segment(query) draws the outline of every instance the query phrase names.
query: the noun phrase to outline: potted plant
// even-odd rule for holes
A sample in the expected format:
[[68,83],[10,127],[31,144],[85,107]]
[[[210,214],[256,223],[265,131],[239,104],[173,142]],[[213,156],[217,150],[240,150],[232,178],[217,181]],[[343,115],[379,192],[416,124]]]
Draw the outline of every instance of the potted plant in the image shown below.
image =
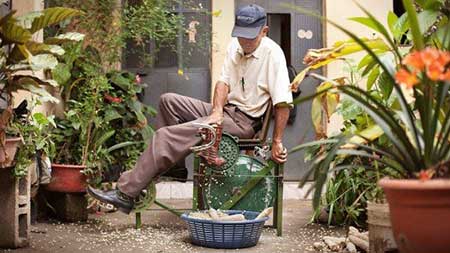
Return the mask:
[[[341,136],[336,139],[323,140],[319,142],[332,144],[330,150],[314,160],[308,175],[314,171],[315,186],[314,203],[316,207],[329,171],[334,166],[330,163],[338,156],[369,158],[363,167],[371,168],[376,163],[394,170],[404,179],[398,180],[384,179],[380,181],[388,199],[395,239],[401,252],[446,252],[450,247],[446,234],[441,232],[450,230],[449,202],[450,194],[450,173],[448,165],[450,157],[450,128],[449,109],[450,67],[449,40],[444,34],[448,33],[448,19],[439,19],[432,31],[427,37],[423,37],[423,25],[419,27],[418,16],[413,4],[408,0],[403,0],[407,14],[407,19],[413,44],[405,56],[394,46],[394,42],[384,26],[367,11],[362,9],[368,16],[365,21],[380,32],[399,60],[393,68],[364,41],[343,27],[330,21],[335,26],[345,33],[364,50],[380,69],[385,73],[384,81],[392,86],[394,102],[391,106],[380,102],[371,92],[355,86],[342,85],[322,77],[331,85],[322,92],[337,92],[343,94],[367,112],[391,143],[392,147],[381,146],[360,135],[367,143],[359,143],[350,136]],[[448,7],[441,2],[435,2],[442,8],[448,13]],[[351,169],[353,165],[341,165],[336,169]],[[310,98],[300,98],[298,102]]]
[[42,86],[55,86],[58,84],[53,80],[47,80],[39,77],[36,73],[42,70],[54,68],[58,63],[55,55],[61,55],[65,51],[59,46],[60,42],[56,40],[45,43],[38,42],[33,39],[32,35],[46,27],[80,14],[77,10],[65,8],[50,8],[40,12],[30,13],[20,17],[15,16],[15,10],[0,19],[0,37],[2,49],[0,51],[0,84],[1,88],[0,97],[3,102],[2,111],[0,117],[0,167],[6,167],[11,166],[17,145],[20,141],[20,138],[7,138],[6,131],[12,119],[13,111],[13,93],[21,90],[25,90],[41,97],[43,102],[56,102],[57,100],[46,91]]
[[[51,184],[46,188],[53,191],[68,192],[84,192],[86,183],[99,184],[112,173],[111,168],[114,164],[118,168],[130,167],[145,146],[145,141],[151,133],[151,129],[147,124],[146,115],[151,114],[151,110],[137,99],[137,95],[144,86],[137,83],[135,76],[127,72],[112,71],[105,73],[95,50],[91,47],[84,48],[82,42],[65,45],[68,54],[60,57],[60,63],[52,72],[52,76],[61,83],[61,96],[64,103],[64,117],[57,117],[55,121],[57,126],[53,131],[57,153],[53,160],[54,178],[62,183],[58,185]],[[72,189],[66,188],[73,184]]]

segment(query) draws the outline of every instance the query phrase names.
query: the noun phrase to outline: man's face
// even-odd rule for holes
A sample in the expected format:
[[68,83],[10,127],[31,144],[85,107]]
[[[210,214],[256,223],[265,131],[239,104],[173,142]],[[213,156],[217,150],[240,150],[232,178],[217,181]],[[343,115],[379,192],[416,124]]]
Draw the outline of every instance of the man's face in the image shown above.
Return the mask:
[[248,39],[240,37],[238,37],[239,44],[240,44],[245,54],[250,54],[254,52],[258,47],[259,46],[262,39],[267,33],[269,28],[267,27],[269,26],[264,26],[266,27],[263,27],[257,37],[253,39]]

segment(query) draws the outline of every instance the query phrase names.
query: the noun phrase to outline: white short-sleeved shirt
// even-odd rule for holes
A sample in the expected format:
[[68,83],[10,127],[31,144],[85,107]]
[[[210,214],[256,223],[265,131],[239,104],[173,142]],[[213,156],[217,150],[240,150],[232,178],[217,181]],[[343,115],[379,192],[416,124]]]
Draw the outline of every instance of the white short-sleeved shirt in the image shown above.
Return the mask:
[[251,55],[245,55],[239,43],[237,38],[234,37],[228,48],[225,60],[219,80],[224,82],[230,87],[230,91],[228,95],[228,102],[235,105],[242,111],[252,117],[258,117],[263,115],[266,110],[269,99],[272,100],[273,105],[292,102],[292,94],[290,88],[290,82],[284,54],[282,50],[274,41],[267,37],[263,37],[259,46]]

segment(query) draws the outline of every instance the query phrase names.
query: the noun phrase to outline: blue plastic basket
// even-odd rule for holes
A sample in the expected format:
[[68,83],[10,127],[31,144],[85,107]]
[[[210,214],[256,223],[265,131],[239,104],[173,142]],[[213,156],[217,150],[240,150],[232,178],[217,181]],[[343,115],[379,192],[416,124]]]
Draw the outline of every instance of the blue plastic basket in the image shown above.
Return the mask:
[[195,218],[191,218],[187,212],[180,217],[188,223],[192,243],[198,245],[211,248],[217,248],[230,249],[251,247],[256,245],[260,237],[264,223],[270,218],[266,217],[261,219],[255,220],[259,213],[251,211],[244,211],[230,210],[226,211],[222,211],[228,214],[243,214],[247,221],[218,221],[206,220]]

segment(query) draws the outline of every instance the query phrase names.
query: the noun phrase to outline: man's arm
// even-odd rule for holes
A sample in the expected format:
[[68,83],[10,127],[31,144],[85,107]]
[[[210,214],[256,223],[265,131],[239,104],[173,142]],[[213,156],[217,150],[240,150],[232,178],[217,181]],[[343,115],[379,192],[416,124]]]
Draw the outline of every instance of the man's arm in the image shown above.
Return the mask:
[[284,147],[282,143],[284,131],[289,117],[289,106],[284,104],[280,104],[275,106],[275,124],[273,132],[272,153],[272,158],[275,162],[280,163],[285,163],[287,159],[287,151]]
[[223,109],[227,101],[227,97],[229,92],[229,86],[225,83],[221,81],[218,81],[215,86],[215,88],[213,100],[213,108],[211,113],[206,123],[211,124],[218,123],[218,124],[222,123],[223,119]]

